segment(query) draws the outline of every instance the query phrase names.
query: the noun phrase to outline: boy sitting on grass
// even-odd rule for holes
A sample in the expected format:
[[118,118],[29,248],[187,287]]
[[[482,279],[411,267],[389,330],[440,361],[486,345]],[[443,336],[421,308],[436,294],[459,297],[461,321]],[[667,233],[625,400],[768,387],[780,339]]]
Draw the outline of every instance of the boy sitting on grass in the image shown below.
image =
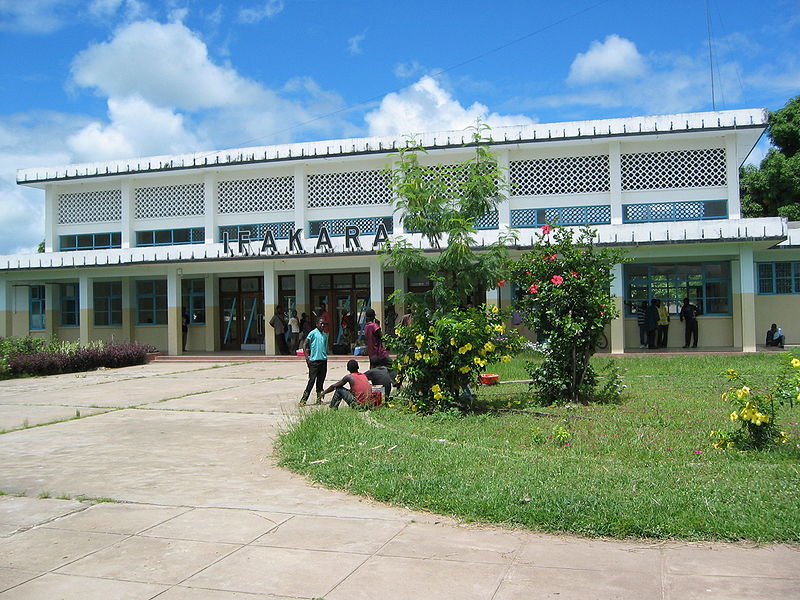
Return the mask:
[[[368,406],[371,396],[371,384],[365,374],[359,372],[359,364],[356,360],[350,359],[347,364],[348,374],[344,376],[341,380],[331,385],[323,391],[323,396],[333,391],[335,392],[330,403],[330,409],[336,409],[343,399],[350,407],[361,406]],[[350,387],[349,390],[344,387],[347,383]]]

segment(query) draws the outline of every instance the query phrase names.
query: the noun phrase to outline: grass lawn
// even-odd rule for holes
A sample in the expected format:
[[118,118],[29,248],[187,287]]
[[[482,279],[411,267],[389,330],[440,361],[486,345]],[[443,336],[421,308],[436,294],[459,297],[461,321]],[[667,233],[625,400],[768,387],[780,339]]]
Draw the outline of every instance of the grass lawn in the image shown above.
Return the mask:
[[[734,426],[727,418],[732,409],[719,399],[728,382],[722,373],[731,367],[746,375],[757,385],[770,382],[788,355],[765,352],[755,355],[707,355],[623,357],[617,360],[627,387],[622,405],[534,408],[537,414],[495,413],[463,417],[446,414],[423,417],[388,407],[370,412],[317,410],[304,417],[282,436],[278,451],[281,464],[326,485],[408,507],[452,515],[468,521],[490,522],[553,532],[569,532],[592,536],[774,541],[800,541],[800,406],[782,408],[777,423],[793,437],[789,443],[768,451],[743,453],[711,449],[708,432]],[[526,378],[522,359],[493,367],[505,380]],[[520,395],[528,393],[524,384],[480,388],[481,394],[505,393],[514,386]]]

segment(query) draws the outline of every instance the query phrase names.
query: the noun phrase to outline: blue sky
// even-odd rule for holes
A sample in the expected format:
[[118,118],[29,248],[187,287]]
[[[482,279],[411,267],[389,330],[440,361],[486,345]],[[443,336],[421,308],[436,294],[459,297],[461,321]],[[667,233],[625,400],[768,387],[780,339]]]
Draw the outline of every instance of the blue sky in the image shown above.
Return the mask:
[[[365,0],[0,0],[0,51],[5,58],[0,79],[0,254],[32,249],[43,237],[43,193],[15,185],[15,169],[117,158],[366,135],[394,135],[446,129],[462,129],[479,116],[495,125],[578,120],[712,110],[706,2],[699,0],[574,0],[570,2],[439,0],[393,2]],[[776,110],[800,92],[800,4],[795,0],[708,0],[717,109],[765,107]],[[763,143],[752,160],[764,153]]]

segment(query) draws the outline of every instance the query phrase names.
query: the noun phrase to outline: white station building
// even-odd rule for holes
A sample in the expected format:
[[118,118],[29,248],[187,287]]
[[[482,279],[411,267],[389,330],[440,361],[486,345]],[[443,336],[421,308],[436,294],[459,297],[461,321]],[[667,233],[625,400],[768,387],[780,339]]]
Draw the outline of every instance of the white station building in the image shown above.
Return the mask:
[[[428,282],[383,269],[377,250],[384,237],[401,235],[424,248],[420,235],[403,231],[400,214],[394,212],[387,168],[404,138],[376,137],[304,143],[19,170],[17,183],[45,191],[45,253],[0,256],[0,336],[55,336],[67,340],[133,340],[148,343],[169,354],[181,354],[182,314],[190,316],[187,353],[252,350],[275,354],[275,340],[268,322],[276,306],[311,314],[324,302],[330,309],[335,343],[344,311],[360,313],[369,305],[383,318],[391,291],[424,289]],[[701,308],[699,348],[755,351],[773,321],[783,328],[789,344],[800,343],[797,318],[800,294],[800,230],[781,218],[741,218],[738,169],[766,129],[766,110],[752,109],[494,128],[491,145],[512,186],[496,212],[479,221],[481,242],[489,243],[505,230],[516,229],[522,250],[532,243],[534,229],[544,224],[589,225],[597,231],[599,243],[623,248],[631,261],[617,266],[613,292],[624,315],[609,327],[610,351],[617,354],[640,348],[636,318],[625,303],[660,297],[673,313],[668,347],[681,348],[684,331],[675,314],[685,296]],[[422,164],[450,164],[472,156],[468,133],[452,131],[419,135],[416,141],[428,149]],[[487,301],[506,307],[513,301],[510,286],[485,292]]]

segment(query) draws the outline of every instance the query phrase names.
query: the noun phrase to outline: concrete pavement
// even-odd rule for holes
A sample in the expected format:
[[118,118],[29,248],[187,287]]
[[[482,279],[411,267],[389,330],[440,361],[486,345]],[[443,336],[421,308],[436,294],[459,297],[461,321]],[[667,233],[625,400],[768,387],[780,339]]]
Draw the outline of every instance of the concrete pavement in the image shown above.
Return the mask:
[[574,599],[800,598],[800,549],[782,545],[758,547],[728,544],[594,540],[457,524],[448,518],[386,506],[320,487],[274,466],[272,451],[275,435],[296,416],[296,401],[305,383],[305,365],[301,361],[231,364],[159,363],[117,370],[0,382],[0,479],[0,540],[0,598],[214,600],[254,599],[441,599],[512,600],[547,598]]

